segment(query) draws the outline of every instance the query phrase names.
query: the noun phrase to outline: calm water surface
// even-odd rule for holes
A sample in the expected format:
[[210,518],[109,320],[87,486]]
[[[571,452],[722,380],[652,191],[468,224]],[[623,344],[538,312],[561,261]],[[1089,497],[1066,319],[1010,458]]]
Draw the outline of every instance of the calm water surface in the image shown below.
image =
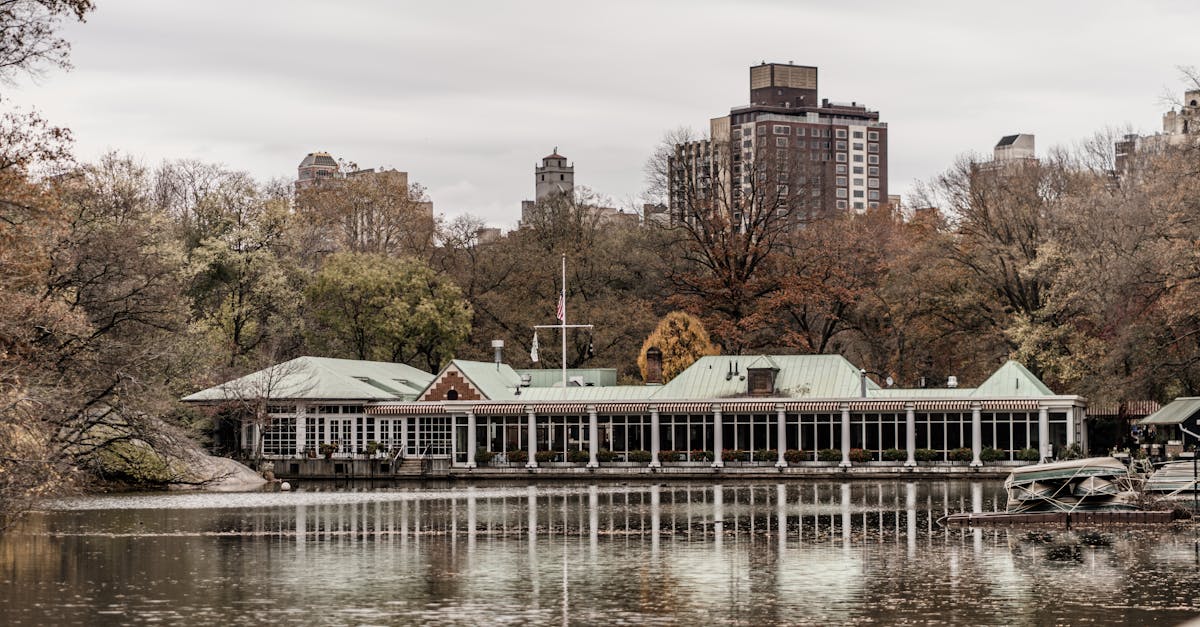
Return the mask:
[[1177,624],[1200,614],[1200,559],[1195,530],[1119,530],[1096,537],[1060,531],[1038,538],[1025,531],[941,529],[935,521],[947,512],[1003,509],[999,482],[794,482],[741,484],[446,486],[403,488],[344,487],[286,493],[125,495],[64,500],[0,538],[0,624],[569,624],[941,624],[974,625]]

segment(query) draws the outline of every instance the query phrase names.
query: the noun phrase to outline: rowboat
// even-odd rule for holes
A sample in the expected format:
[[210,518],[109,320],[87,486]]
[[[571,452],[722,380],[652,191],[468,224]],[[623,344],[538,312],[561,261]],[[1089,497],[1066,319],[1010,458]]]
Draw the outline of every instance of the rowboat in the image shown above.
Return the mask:
[[1005,482],[1008,500],[1006,509],[1008,513],[1136,510],[1138,499],[1129,471],[1121,461],[1111,457],[1098,457],[1026,466],[1014,469]]

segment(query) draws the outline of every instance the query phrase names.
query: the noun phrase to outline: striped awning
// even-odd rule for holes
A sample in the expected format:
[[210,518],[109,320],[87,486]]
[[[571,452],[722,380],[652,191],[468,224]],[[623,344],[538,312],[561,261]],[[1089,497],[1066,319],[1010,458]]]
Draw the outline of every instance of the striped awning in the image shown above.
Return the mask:
[[739,402],[729,402],[721,404],[723,413],[775,413],[780,403],[776,402],[748,401],[741,401]]
[[[645,413],[648,411],[649,403],[629,403],[611,402],[609,403],[600,403],[596,404],[597,413],[606,414]],[[660,405],[660,413],[662,413],[662,409]]]
[[478,404],[473,407],[473,412],[477,415],[520,415],[526,413],[526,406],[519,403],[487,403],[485,404]]
[[712,402],[668,402],[656,404],[660,414],[692,414],[711,413],[714,403]]
[[1090,416],[1118,416],[1123,415],[1131,419],[1151,415],[1163,407],[1158,402],[1147,400],[1129,401],[1121,403],[1089,403],[1087,411]]
[[808,401],[806,402],[791,402],[785,403],[785,410],[795,412],[809,412],[820,413],[839,412],[841,408],[842,402],[838,401]]
[[586,414],[586,406],[582,403],[535,403],[531,405],[536,414]]
[[865,401],[850,401],[849,406],[851,411],[860,412],[873,412],[904,411],[906,402],[894,400],[867,400]]
[[367,415],[437,415],[446,413],[443,405],[439,403],[398,403],[396,404],[389,404],[373,405],[367,406],[364,410]]
[[915,404],[917,410],[932,411],[964,411],[970,409],[972,401],[966,400],[927,400],[925,401],[917,401]]
[[1038,409],[1040,404],[1038,400],[1034,399],[1011,399],[1009,400],[986,400],[981,403],[983,409],[991,411],[1016,410],[1034,410]]

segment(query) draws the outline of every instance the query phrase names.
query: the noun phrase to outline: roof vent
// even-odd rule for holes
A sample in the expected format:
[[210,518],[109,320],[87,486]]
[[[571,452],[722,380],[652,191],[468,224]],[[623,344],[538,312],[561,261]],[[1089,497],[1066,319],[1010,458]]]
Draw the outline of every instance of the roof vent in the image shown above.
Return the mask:
[[529,387],[531,384],[531,375],[527,374],[522,374],[520,378],[520,387]]
[[947,384],[946,384],[948,388],[958,388],[958,381],[956,376],[950,375],[947,380]]

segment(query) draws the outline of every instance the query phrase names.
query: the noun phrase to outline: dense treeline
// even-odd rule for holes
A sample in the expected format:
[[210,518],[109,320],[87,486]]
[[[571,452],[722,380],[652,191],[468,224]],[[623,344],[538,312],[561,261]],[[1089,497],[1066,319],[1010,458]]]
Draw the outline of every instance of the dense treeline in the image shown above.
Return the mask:
[[[814,218],[797,225],[782,218],[771,192],[743,195],[737,207],[721,206],[711,194],[679,208],[689,218],[670,225],[635,226],[603,223],[587,191],[546,203],[531,223],[495,242],[479,241],[479,218],[430,219],[423,190],[389,174],[356,177],[295,192],[287,182],[258,180],[218,164],[173,160],[151,167],[117,153],[86,164],[71,161],[68,133],[29,113],[11,111],[0,117],[0,413],[0,512],[74,481],[113,476],[150,454],[159,479],[179,478],[182,469],[171,460],[183,433],[203,433],[204,423],[177,406],[181,394],[302,354],[400,361],[434,371],[451,358],[489,359],[491,339],[505,339],[509,363],[527,367],[533,324],[552,322],[559,291],[559,255],[567,255],[570,320],[596,326],[568,336],[568,366],[616,367],[625,381],[640,381],[638,354],[662,317],[676,309],[696,315],[720,352],[840,353],[873,372],[891,375],[900,385],[939,384],[950,374],[971,385],[1007,358],[1019,358],[1058,391],[1106,401],[1200,394],[1200,188],[1200,153],[1193,145],[1142,152],[1120,177],[1113,174],[1110,139],[1102,136],[1077,150],[1000,168],[965,158],[923,186],[907,210]],[[60,18],[84,18],[90,2],[16,2],[50,25],[25,47],[6,39],[0,50],[0,79],[67,59],[51,28]],[[558,350],[542,350],[542,367],[558,367]],[[557,346],[557,338],[543,333],[544,346]]]

